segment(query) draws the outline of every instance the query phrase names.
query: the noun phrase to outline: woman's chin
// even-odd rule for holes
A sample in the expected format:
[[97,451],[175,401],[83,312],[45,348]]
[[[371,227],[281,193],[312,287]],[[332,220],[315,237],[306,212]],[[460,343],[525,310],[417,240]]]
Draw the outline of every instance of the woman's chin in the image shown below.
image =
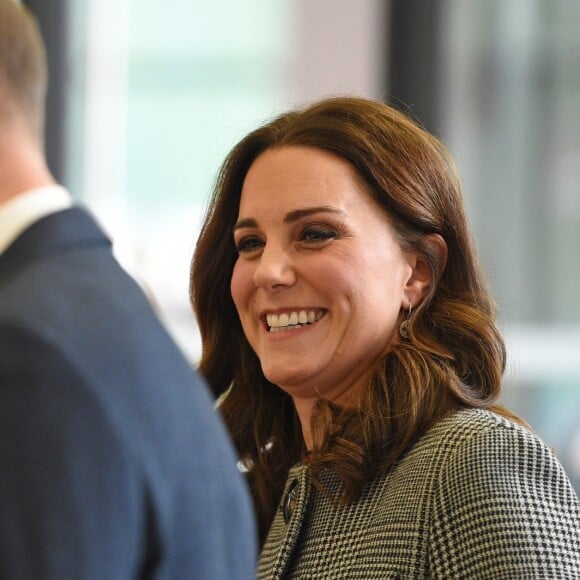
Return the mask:
[[268,381],[274,384],[291,395],[295,392],[300,391],[302,386],[306,383],[309,375],[303,368],[297,368],[295,364],[290,367],[282,367],[279,365],[264,366],[263,364],[262,369],[264,375]]

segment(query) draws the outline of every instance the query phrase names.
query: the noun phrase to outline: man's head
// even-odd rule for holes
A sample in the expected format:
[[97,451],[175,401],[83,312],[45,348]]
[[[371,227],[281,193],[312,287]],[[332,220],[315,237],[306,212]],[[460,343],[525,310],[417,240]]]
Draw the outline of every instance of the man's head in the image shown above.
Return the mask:
[[34,18],[25,7],[15,0],[0,0],[0,127],[7,121],[12,121],[16,118],[27,126],[38,140],[42,142],[46,93],[48,80],[45,48],[38,27]]

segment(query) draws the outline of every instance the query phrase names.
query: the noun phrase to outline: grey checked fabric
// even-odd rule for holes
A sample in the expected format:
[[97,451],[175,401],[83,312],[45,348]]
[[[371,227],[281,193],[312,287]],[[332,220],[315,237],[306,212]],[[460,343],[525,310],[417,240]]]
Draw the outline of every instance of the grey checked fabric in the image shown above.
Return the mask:
[[[580,579],[580,507],[578,499],[560,464],[545,444],[527,430],[487,411],[462,410],[442,420],[420,439],[396,467],[369,484],[359,500],[349,505],[341,505],[311,487],[307,467],[299,464],[290,470],[286,490],[296,479],[293,511],[284,513],[285,493],[260,558],[258,578],[351,580],[440,578],[499,579]],[[340,491],[339,479],[329,471],[323,475],[326,485],[334,494]]]

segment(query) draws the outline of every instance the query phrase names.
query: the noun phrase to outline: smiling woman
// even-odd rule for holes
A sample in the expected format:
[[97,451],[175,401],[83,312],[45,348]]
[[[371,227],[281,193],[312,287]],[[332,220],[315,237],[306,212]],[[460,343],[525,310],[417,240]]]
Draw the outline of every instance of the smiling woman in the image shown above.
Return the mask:
[[580,568],[579,503],[561,466],[545,445],[508,411],[498,406],[506,349],[495,322],[495,310],[474,250],[453,165],[443,145],[396,110],[381,103],[355,98],[334,98],[281,116],[248,135],[233,149],[223,165],[192,263],[191,291],[203,341],[201,368],[217,395],[225,393],[220,406],[248,474],[264,543],[259,568],[259,578],[292,578],[479,577],[563,577]]
[[[310,147],[286,146],[262,153],[250,167],[242,188],[239,211],[240,219],[234,227],[234,239],[239,255],[232,274],[231,291],[245,336],[259,359],[265,378],[291,395],[300,420],[306,447],[312,449],[311,416],[318,398],[357,406],[368,380],[369,370],[381,356],[385,355],[397,334],[401,311],[420,303],[431,284],[431,272],[422,255],[414,251],[403,252],[386,214],[367,192],[350,163],[334,154]],[[300,315],[307,324],[299,324]]]

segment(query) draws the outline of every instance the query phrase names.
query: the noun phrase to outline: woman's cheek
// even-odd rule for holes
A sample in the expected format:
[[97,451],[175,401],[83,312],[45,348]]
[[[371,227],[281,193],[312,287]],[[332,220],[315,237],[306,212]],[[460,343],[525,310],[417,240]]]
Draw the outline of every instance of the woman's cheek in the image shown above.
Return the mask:
[[244,268],[243,260],[240,259],[235,263],[230,284],[230,290],[234,303],[239,311],[239,308],[246,290],[248,274],[247,268]]

